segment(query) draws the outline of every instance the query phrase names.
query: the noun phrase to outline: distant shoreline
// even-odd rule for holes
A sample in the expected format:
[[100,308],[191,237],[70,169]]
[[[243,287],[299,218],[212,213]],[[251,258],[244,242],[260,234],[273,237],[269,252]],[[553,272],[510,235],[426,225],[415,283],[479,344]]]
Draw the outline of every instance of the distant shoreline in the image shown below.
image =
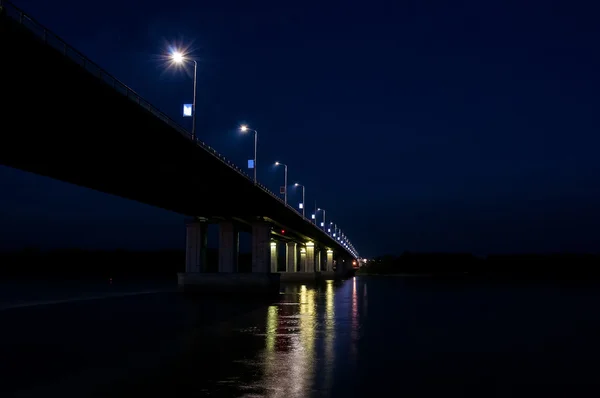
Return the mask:
[[384,274],[366,273],[362,273],[358,272],[357,271],[356,276],[368,276],[389,277],[429,277],[438,276],[435,274],[418,274],[402,273]]
[[122,298],[127,297],[163,293],[172,293],[178,291],[175,289],[158,289],[156,290],[148,290],[132,292],[123,292],[98,294],[91,296],[77,296],[61,299],[35,300],[21,300],[12,303],[0,304],[0,312],[9,310],[42,306],[49,305],[55,305],[78,302],[109,299]]

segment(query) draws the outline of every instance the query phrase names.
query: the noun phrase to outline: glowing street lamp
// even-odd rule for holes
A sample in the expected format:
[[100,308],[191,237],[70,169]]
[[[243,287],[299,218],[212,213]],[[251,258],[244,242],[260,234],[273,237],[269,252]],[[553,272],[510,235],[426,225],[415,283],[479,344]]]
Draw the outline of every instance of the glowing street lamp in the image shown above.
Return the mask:
[[302,187],[302,204],[301,202],[300,207],[302,210],[302,214],[304,218],[305,216],[305,186],[301,184],[297,183],[295,183],[294,186],[297,187]]
[[287,165],[277,161],[275,164],[277,166],[284,166],[284,202],[287,206],[287,177],[288,167]]
[[323,213],[323,219],[320,225],[321,225],[322,228],[324,228],[326,219],[326,213],[325,209],[321,208],[318,208],[317,211],[322,211]]
[[254,133],[254,157],[253,161],[254,175],[254,182],[256,185],[257,179],[257,131],[254,129],[249,128],[247,125],[241,125],[239,130],[243,133],[250,132],[248,131],[253,131]]
[[[190,60],[194,63],[193,93],[192,114],[192,139],[195,143],[196,139],[195,127],[196,125],[196,101],[197,79],[197,61],[193,59]],[[170,56],[170,58],[173,63],[181,65],[190,59],[186,55],[179,51],[173,51]]]

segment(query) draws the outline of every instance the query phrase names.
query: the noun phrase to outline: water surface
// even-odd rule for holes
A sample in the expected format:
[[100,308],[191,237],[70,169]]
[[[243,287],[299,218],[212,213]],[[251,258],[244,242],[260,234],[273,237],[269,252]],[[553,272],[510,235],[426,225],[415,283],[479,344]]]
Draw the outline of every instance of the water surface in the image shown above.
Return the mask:
[[468,281],[446,281],[423,278],[358,277],[336,285],[332,281],[320,286],[295,285],[283,288],[279,300],[264,303],[249,297],[188,299],[166,288],[158,292],[132,295],[9,308],[0,311],[0,396],[139,396],[237,396],[241,397],[380,396],[568,396],[597,395],[600,350],[600,292],[594,284],[515,284]]

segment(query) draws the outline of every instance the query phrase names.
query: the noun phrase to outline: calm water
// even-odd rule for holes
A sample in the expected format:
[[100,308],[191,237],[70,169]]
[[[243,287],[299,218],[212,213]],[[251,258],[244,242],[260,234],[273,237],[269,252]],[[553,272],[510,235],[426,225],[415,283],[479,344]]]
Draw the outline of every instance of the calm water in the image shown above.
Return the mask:
[[[21,286],[18,300],[5,292],[0,317],[0,396],[59,396],[63,397],[200,396],[264,397],[357,396],[588,396],[597,394],[600,346],[600,289],[592,285],[508,284],[437,281],[424,278],[356,278],[334,285],[285,287],[278,302],[264,303],[247,298],[217,298],[189,299],[173,292],[171,284],[113,286],[99,283],[91,291],[91,301],[71,283],[70,296],[56,288]],[[44,288],[50,300],[39,299]],[[116,296],[141,291],[145,294]]]

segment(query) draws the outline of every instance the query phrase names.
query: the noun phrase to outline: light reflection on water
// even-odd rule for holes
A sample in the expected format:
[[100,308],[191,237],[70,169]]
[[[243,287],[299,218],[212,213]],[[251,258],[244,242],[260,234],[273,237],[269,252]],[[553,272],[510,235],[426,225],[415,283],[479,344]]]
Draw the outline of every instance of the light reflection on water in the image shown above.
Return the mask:
[[[255,337],[264,339],[264,355],[260,356],[262,361],[247,361],[246,365],[259,367],[262,371],[261,378],[241,388],[253,391],[253,397],[259,390],[269,397],[296,397],[305,396],[317,391],[321,394],[332,389],[334,378],[335,352],[341,348],[336,346],[337,330],[337,319],[341,318],[341,324],[351,329],[358,328],[356,289],[355,284],[351,295],[336,297],[336,288],[333,281],[326,281],[322,286],[286,286],[279,302],[267,307],[264,333],[254,333]],[[347,330],[342,332],[341,344],[355,345],[356,339],[344,339],[342,335],[351,336],[358,336],[357,331]],[[350,313],[336,313],[336,307],[350,309]],[[347,346],[343,350],[357,350]],[[348,316],[353,316],[352,321],[348,323]]]
[[600,343],[597,337],[600,326],[600,284],[589,289],[535,285],[500,286],[482,281],[438,281],[429,279],[375,278],[360,277],[339,283],[328,282],[318,286],[287,286],[275,302],[228,297],[188,299],[176,294],[144,295],[1,311],[0,345],[2,378],[0,396],[14,396],[13,392],[27,387],[22,396],[101,397],[161,396],[292,397],[330,396],[335,397],[368,396],[510,396],[524,385],[534,388],[517,396],[578,396],[572,385],[596,392]]

